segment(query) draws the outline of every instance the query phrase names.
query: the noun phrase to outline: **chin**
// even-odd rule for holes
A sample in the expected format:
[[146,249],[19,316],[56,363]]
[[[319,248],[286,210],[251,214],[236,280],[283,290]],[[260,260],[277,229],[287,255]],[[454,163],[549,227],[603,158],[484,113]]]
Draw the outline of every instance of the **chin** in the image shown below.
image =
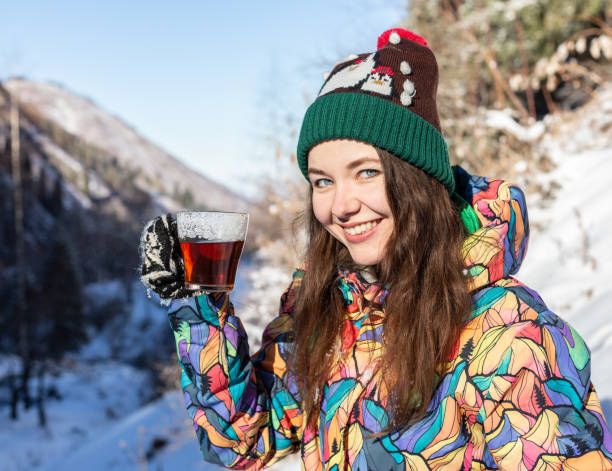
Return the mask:
[[356,264],[366,266],[372,266],[378,264],[382,260],[382,256],[378,256],[377,254],[373,254],[355,253],[349,251],[351,257]]

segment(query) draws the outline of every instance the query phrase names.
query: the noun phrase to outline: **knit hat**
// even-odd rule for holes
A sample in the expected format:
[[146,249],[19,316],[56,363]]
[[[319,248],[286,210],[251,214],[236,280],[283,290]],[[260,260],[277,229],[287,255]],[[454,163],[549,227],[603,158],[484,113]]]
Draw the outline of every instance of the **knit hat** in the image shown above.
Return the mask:
[[436,102],[438,71],[436,60],[425,39],[407,30],[396,28],[384,32],[379,38],[376,52],[350,56],[336,65],[326,79],[317,97],[305,114],[298,142],[297,157],[300,169],[307,179],[307,156],[310,148],[323,141],[342,138],[357,140],[382,148],[421,169],[444,184],[452,195],[455,187],[447,146],[441,132]]

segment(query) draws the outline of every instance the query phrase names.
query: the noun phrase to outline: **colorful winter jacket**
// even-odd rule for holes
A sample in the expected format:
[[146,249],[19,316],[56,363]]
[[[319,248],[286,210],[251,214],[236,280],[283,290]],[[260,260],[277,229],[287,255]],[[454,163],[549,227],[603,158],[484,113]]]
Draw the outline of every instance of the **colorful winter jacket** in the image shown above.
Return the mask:
[[465,240],[463,249],[473,295],[473,310],[462,331],[452,360],[440,366],[441,379],[424,418],[407,429],[377,437],[370,436],[386,428],[388,395],[382,380],[384,373],[381,363],[385,291],[375,284],[368,284],[360,274],[339,270],[337,282],[345,300],[346,314],[330,375],[321,397],[321,409],[316,428],[307,427],[300,405],[300,393],[287,367],[287,356],[292,346],[292,313],[296,290],[305,272],[296,270],[291,284],[282,296],[279,315],[265,328],[261,349],[250,357],[247,336],[226,295],[216,300],[205,296],[172,302],[169,312],[182,371],[182,390],[205,460],[238,469],[259,469],[299,450],[307,470],[573,470],[612,470],[612,439],[590,378],[590,353],[578,332],[548,309],[538,294],[511,276],[517,272],[525,254],[528,236],[527,214],[523,192],[511,183],[469,175],[457,167],[456,176],[461,193],[474,207],[483,227]]

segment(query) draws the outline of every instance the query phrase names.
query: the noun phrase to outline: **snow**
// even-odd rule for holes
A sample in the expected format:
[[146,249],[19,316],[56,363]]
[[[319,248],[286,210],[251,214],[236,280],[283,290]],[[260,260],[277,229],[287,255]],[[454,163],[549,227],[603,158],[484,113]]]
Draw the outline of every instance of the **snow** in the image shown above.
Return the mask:
[[[20,411],[20,419],[15,422],[8,421],[8,410],[3,409],[0,418],[0,441],[3,445],[0,454],[0,471],[9,471],[25,469],[39,469],[49,461],[57,459],[61,461],[74,450],[81,448],[82,444],[92,440],[97,441],[100,431],[105,430],[115,418],[124,416],[132,410],[137,409],[142,402],[142,393],[148,386],[144,373],[126,365],[114,362],[102,362],[94,364],[75,364],[52,381],[61,397],[59,401],[51,399],[47,401],[47,418],[49,426],[46,430],[38,427],[36,410]],[[61,466],[53,469],[66,469]]]
[[[143,373],[123,362],[139,352],[138,340],[144,329],[153,339],[157,328],[167,323],[163,309],[156,300],[147,299],[142,288],[134,286],[129,312],[120,314],[110,331],[99,333],[83,352],[80,363],[75,356],[53,381],[62,400],[48,399],[48,428],[44,430],[37,426],[36,410],[20,411],[20,421],[10,422],[6,408],[0,409],[0,471],[18,470],[47,471],[63,470],[114,471],[145,469],[165,470],[186,469],[214,470],[219,468],[202,461],[193,429],[178,391],[167,392],[160,399],[147,403],[151,387]],[[546,120],[547,131],[540,140],[556,166],[551,172],[530,177],[545,187],[555,187],[554,199],[527,193],[527,198],[532,231],[527,256],[517,278],[538,291],[552,310],[565,319],[584,337],[592,352],[592,378],[599,394],[606,417],[612,420],[612,371],[606,363],[612,356],[612,320],[609,313],[612,302],[612,191],[609,181],[612,170],[612,137],[608,131],[612,122],[612,90],[608,89],[593,103],[580,111],[563,116],[560,121]],[[282,290],[289,284],[291,274],[270,266],[260,266],[244,258],[233,302],[247,329],[254,349],[263,325],[276,311]],[[86,296],[100,308],[110,299],[128,300],[124,286],[115,281],[86,286]],[[276,470],[299,469],[299,457],[295,455],[274,466]],[[16,366],[16,358],[0,358],[0,378]],[[121,362],[106,360],[111,354],[110,335],[118,346]],[[506,118],[498,115],[501,124],[510,125]],[[523,161],[516,163],[522,171],[527,168]],[[525,130],[515,129],[524,135]]]
[[543,143],[556,166],[551,172],[537,175],[536,180],[545,186],[555,182],[559,187],[552,201],[526,195],[532,231],[526,258],[517,278],[538,291],[551,310],[569,322],[582,336],[591,350],[592,380],[598,392],[607,419],[612,421],[612,370],[607,363],[612,356],[612,320],[609,315],[612,303],[612,198],[609,177],[612,173],[612,135],[606,131],[612,123],[612,86],[602,91],[598,99],[577,112],[575,118],[559,123],[556,134],[548,134]]
[[[66,457],[62,456],[50,461],[40,468],[41,471],[72,470],[104,471],[124,469],[187,470],[219,470],[224,468],[204,462],[201,456],[192,426],[185,413],[183,400],[178,391],[167,392],[161,399],[143,407],[116,424],[111,426],[102,433],[82,444],[76,452]],[[269,469],[288,469],[287,463],[283,461],[283,467],[275,466]],[[297,464],[296,458],[289,461]]]
[[[59,146],[55,145],[48,136],[38,131],[32,126],[25,125],[28,129],[29,133],[41,148],[53,161],[56,166],[62,169],[65,174],[69,175],[73,178],[77,178],[85,171],[83,165]],[[82,207],[87,209],[91,208],[91,202],[90,198],[83,194],[75,185],[67,184],[63,184],[62,188],[68,192],[73,199],[77,201]],[[96,176],[92,177],[90,173],[89,179],[96,196],[102,197],[111,193],[108,187]],[[35,163],[47,172],[51,171],[47,165],[42,163],[40,157],[37,159],[33,159]],[[70,206],[73,203],[69,197],[67,201]]]
[[[137,410],[119,422],[109,427],[93,439],[84,442],[76,452],[67,457],[61,456],[43,466],[41,470],[55,471],[59,469],[70,470],[106,471],[112,469],[146,469],[147,465],[154,469],[218,469],[218,467],[203,465],[193,431],[189,431],[182,399],[178,392],[168,392],[160,399]],[[154,453],[152,443],[160,444],[159,452]],[[147,464],[147,453],[150,457]]]
[[87,299],[89,306],[97,308],[102,304],[110,299],[117,299],[126,301],[126,294],[125,289],[121,282],[115,279],[116,280],[109,280],[91,283],[84,287],[83,292]]
[[261,336],[263,329],[273,318],[277,313],[281,294],[289,285],[291,278],[289,273],[277,267],[268,265],[254,264],[246,274],[244,282],[248,283],[249,289],[246,297],[237,298],[233,296],[232,301],[236,313],[241,319],[249,339],[250,352],[254,352],[261,346]]
[[[81,359],[89,361],[95,361],[106,358],[124,361],[134,361],[144,355],[150,355],[151,343],[159,340],[166,336],[167,330],[167,321],[164,308],[156,303],[151,303],[140,283],[135,281],[127,287],[117,280],[95,283],[85,286],[86,305],[90,316],[102,315],[109,318],[103,331],[89,331],[90,342],[78,353]],[[133,297],[130,302],[130,293]]]
[[512,117],[512,112],[509,110],[487,110],[486,113],[485,118],[487,126],[496,129],[504,130],[523,142],[535,142],[542,136],[546,129],[544,123],[540,121],[538,121],[529,126],[523,126],[516,122]]

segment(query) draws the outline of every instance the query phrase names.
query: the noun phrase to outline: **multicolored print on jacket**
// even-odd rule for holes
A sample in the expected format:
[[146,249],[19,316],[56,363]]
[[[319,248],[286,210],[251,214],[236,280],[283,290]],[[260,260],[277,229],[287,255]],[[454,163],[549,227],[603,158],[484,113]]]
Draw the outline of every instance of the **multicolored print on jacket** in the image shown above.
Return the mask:
[[590,356],[587,346],[571,326],[549,311],[539,295],[510,276],[518,270],[526,251],[528,228],[524,197],[520,189],[510,183],[468,175],[457,167],[456,177],[465,199],[471,201],[483,226],[465,241],[464,254],[473,293],[473,313],[463,329],[453,359],[440,367],[441,380],[424,418],[403,432],[371,438],[387,425],[387,392],[382,381],[381,348],[385,292],[375,284],[368,284],[360,274],[339,270],[338,283],[346,304],[346,316],[329,380],[321,394],[322,406],[317,428],[307,428],[300,407],[300,394],[287,368],[287,356],[292,344],[292,308],[296,290],[305,272],[296,270],[291,285],[282,296],[279,315],[264,331],[262,348],[250,358],[246,334],[227,297],[204,297],[174,301],[169,310],[182,371],[182,386],[187,407],[205,460],[238,469],[259,469],[299,450],[306,470],[560,470],[612,470],[612,440],[590,379]]

